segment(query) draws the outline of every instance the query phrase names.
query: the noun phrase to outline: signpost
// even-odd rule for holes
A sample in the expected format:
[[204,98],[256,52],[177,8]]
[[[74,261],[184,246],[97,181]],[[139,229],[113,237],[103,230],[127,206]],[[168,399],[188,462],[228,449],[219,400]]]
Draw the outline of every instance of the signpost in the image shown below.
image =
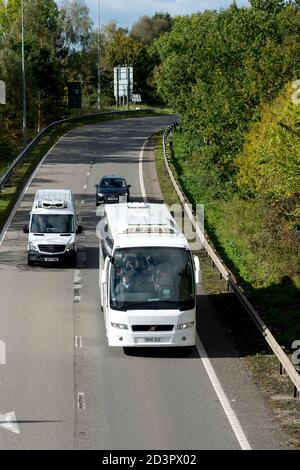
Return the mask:
[[6,89],[5,82],[1,80],[0,81],[0,104],[5,105],[6,103]]
[[82,105],[82,97],[81,82],[73,82],[68,84],[68,104],[70,108],[72,108],[81,109]]
[[126,97],[127,106],[129,110],[129,105],[131,98],[133,94],[133,67],[127,66],[119,66],[114,68],[114,93],[116,104],[117,110],[120,103],[121,98],[124,106]]

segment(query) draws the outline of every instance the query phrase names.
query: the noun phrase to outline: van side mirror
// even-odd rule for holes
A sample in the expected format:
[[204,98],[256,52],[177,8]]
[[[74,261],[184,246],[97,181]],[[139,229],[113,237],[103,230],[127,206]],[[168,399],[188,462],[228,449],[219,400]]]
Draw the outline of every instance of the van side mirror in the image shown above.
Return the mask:
[[23,233],[25,234],[29,234],[29,225],[27,224],[23,226]]
[[129,189],[130,187],[131,189],[132,185],[127,185]]
[[80,225],[77,227],[76,234],[81,234],[83,231],[83,227]]

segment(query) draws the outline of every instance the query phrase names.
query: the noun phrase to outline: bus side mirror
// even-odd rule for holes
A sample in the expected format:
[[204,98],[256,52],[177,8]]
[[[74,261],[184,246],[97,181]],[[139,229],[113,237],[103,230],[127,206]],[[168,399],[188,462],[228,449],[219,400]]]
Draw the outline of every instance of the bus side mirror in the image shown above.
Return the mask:
[[106,284],[108,280],[107,277],[107,271],[106,273],[105,269],[103,269],[101,275],[101,282],[102,284]]
[[25,234],[29,234],[29,225],[27,224],[23,226],[23,233]]
[[83,227],[80,225],[77,227],[76,234],[81,234],[83,231]]
[[196,255],[194,258],[195,268],[195,283],[198,284],[200,283],[201,276],[200,265],[199,259]]
[[106,257],[103,270],[102,269],[101,276],[101,283],[103,284],[107,284],[108,282],[108,270],[110,261],[109,257]]

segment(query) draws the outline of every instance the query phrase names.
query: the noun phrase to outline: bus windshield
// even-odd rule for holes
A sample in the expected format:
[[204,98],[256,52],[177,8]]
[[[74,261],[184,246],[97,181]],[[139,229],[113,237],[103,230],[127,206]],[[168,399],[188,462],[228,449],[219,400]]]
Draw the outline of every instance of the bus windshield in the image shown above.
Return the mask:
[[116,310],[149,309],[170,309],[189,310],[194,308],[195,304],[195,293],[192,260],[190,252],[182,248],[156,247],[133,248],[119,249],[115,250],[112,262],[110,277],[110,304],[111,308]]
[[32,216],[31,231],[33,233],[74,233],[74,224],[73,215],[63,214],[36,214]]

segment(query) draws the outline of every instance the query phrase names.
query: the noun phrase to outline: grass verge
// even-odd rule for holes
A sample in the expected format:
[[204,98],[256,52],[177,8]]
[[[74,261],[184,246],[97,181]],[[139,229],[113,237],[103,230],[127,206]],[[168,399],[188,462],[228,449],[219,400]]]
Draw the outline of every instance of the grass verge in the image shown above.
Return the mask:
[[[293,386],[288,376],[279,374],[279,366],[277,358],[270,351],[267,344],[248,315],[244,310],[234,294],[227,291],[226,283],[220,279],[218,270],[214,268],[210,259],[206,257],[205,251],[203,250],[198,253],[200,260],[204,288],[210,299],[220,323],[226,330],[252,378],[259,388],[261,393],[281,425],[287,436],[291,446],[296,449],[300,449],[300,399],[293,399]],[[157,173],[162,193],[167,204],[171,205],[180,202],[170,180],[164,163],[162,141],[162,133],[156,136],[156,161]],[[172,170],[176,173],[176,169],[171,163]]]

